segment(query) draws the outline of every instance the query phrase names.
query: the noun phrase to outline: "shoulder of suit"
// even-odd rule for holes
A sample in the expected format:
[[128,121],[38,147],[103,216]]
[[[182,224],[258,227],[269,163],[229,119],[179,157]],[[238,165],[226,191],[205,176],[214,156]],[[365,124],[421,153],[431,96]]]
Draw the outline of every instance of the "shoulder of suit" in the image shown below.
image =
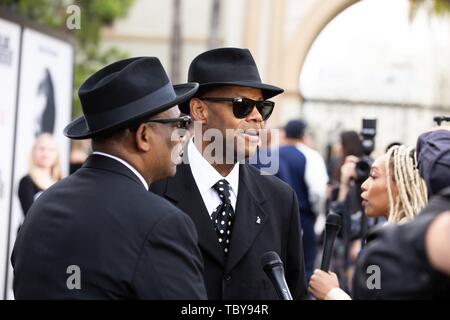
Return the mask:
[[144,189],[143,192],[143,198],[145,198],[145,201],[152,205],[153,206],[161,207],[165,207],[171,211],[180,211],[180,209],[179,209],[169,201],[162,196],[151,191],[149,192]]
[[446,187],[448,188],[443,189],[439,194],[443,197],[449,199],[450,199],[450,187]]
[[162,194],[166,191],[168,182],[170,178],[165,178],[165,179],[157,181],[151,183],[149,187],[149,191],[156,194]]
[[164,220],[177,221],[182,224],[186,223],[186,219],[190,219],[188,215],[169,201],[163,197],[155,193],[143,190],[143,194],[136,195],[140,198],[133,204],[139,213],[142,223],[150,223],[151,227],[160,222]]
[[169,201],[165,198],[157,194],[151,192],[147,192],[151,198],[151,203],[149,203],[149,208],[153,208],[157,207],[159,212],[158,213],[163,216],[159,221],[162,221],[162,219],[168,219],[171,221],[177,221],[181,223],[193,226],[191,219],[188,214],[187,214]]
[[[104,183],[107,183],[114,188],[116,193],[127,198],[123,200],[137,212],[141,212],[143,217],[148,217],[151,221],[155,217],[150,217],[149,212],[153,215],[176,214],[182,214],[184,213],[163,197],[153,192],[146,190],[140,181],[134,180],[126,176],[120,175],[111,175],[112,180],[106,181],[105,179]],[[74,175],[78,173],[75,171]]]

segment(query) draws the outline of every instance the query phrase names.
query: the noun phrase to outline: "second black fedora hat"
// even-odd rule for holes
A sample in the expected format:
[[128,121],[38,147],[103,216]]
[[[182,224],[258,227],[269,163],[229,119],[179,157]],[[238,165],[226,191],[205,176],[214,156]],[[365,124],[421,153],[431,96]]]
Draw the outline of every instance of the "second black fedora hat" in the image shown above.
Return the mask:
[[[249,50],[245,49],[228,47],[229,48],[220,48],[207,51],[199,55],[191,62],[188,73],[188,82],[199,82],[199,87],[198,94],[202,94],[206,90],[219,86],[226,85],[234,85],[247,87],[261,89],[264,99],[268,99],[285,91],[278,87],[268,84],[262,83],[256,64]],[[188,102],[180,104],[180,110],[189,115],[189,107]]]
[[78,92],[84,114],[72,122],[64,130],[64,134],[68,137],[74,139],[85,139],[123,127],[138,120],[164,111],[176,105],[189,99],[198,89],[198,83],[189,83],[173,86],[158,58],[154,57],[138,57],[118,61],[107,66],[98,71],[86,80],[81,86]]

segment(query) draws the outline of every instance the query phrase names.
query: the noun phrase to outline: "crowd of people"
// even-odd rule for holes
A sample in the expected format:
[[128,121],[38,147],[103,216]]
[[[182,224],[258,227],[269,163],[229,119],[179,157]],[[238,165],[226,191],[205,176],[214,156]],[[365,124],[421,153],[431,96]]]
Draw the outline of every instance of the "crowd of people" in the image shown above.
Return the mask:
[[[345,130],[327,162],[311,145],[306,122],[300,119],[289,121],[282,129],[282,142],[272,137],[270,145],[261,146],[260,135],[275,106],[271,98],[283,93],[283,89],[263,82],[249,49],[219,48],[199,54],[190,65],[187,83],[173,86],[157,57],[127,58],[102,68],[84,82],[78,91],[84,114],[65,127],[64,134],[75,141],[91,139],[92,155],[85,144],[75,143],[71,175],[61,180],[58,154],[53,138],[46,133],[37,139],[32,154],[29,173],[20,182],[19,195],[26,218],[18,234],[11,260],[14,270],[14,294],[17,299],[197,299],[233,300],[278,299],[277,292],[260,264],[261,256],[270,251],[277,252],[283,263],[287,285],[294,299],[369,299],[450,298],[450,130],[445,124],[419,136],[416,147],[394,143],[372,163],[367,176],[361,177],[356,169],[364,153],[359,133]],[[332,271],[316,269],[320,258],[320,236],[316,232],[317,219],[329,211],[337,212],[342,218],[342,227],[335,248]],[[370,286],[368,271],[378,265],[381,274],[380,283]],[[267,163],[262,163],[262,151],[278,164],[276,172],[267,172]],[[68,272],[74,266],[81,270],[75,283],[70,284]]]

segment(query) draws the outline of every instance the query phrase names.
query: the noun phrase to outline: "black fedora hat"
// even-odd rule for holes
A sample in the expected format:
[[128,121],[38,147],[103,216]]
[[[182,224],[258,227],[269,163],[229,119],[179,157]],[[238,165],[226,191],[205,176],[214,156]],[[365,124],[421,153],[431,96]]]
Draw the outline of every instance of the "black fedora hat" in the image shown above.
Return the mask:
[[68,137],[74,139],[83,139],[113,131],[144,118],[164,111],[190,98],[198,90],[198,83],[189,83],[173,86],[158,58],[152,57],[138,57],[118,61],[107,66],[98,71],[86,80],[81,86],[78,92],[84,114],[64,128],[64,134]]
[[[268,99],[285,91],[278,87],[271,85],[262,83],[256,64],[249,50],[248,49],[234,48],[220,48],[207,51],[199,55],[191,62],[188,73],[188,82],[199,82],[199,88],[197,96],[214,87],[225,85],[234,85],[247,87],[261,89],[264,99]],[[189,114],[189,100],[185,103],[181,103],[179,107],[182,112]]]

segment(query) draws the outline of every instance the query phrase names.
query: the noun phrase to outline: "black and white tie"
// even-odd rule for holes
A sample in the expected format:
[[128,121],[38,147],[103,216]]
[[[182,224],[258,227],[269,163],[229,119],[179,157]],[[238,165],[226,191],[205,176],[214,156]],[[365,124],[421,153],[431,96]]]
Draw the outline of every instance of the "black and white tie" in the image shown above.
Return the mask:
[[234,212],[231,202],[230,186],[225,179],[221,179],[212,187],[218,194],[221,200],[221,204],[215,209],[212,215],[212,218],[215,230],[217,234],[219,243],[224,252],[225,256],[228,253],[231,236],[231,232],[233,224]]

